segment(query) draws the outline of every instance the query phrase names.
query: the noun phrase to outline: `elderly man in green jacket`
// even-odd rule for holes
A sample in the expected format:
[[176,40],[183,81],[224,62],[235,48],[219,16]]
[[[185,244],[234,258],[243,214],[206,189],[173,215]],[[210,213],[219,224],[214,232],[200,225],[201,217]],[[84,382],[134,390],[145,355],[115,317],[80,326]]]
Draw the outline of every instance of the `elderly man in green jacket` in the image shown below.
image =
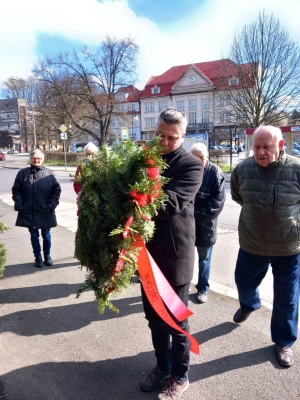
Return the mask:
[[283,149],[284,141],[280,129],[272,126],[261,126],[254,131],[253,138],[253,148],[254,156],[246,159],[234,169],[231,179],[231,192],[233,200],[242,206],[239,222],[239,238],[240,248],[236,265],[235,278],[239,296],[240,307],[233,317],[234,322],[242,324],[261,304],[258,288],[271,264],[274,279],[274,297],[271,324],[271,334],[272,340],[276,345],[276,354],[278,362],[285,367],[290,367],[295,359],[291,348],[297,338],[298,328],[300,243],[299,238],[300,203],[300,160],[285,153]]

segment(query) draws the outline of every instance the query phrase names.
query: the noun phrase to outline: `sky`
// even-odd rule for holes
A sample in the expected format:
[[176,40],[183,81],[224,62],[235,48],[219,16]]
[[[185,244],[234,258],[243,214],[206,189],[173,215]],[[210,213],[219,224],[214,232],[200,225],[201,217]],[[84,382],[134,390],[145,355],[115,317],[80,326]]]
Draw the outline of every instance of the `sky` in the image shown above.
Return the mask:
[[129,36],[135,39],[140,48],[137,71],[138,75],[137,88],[142,89],[152,75],[159,75],[173,66],[221,59],[228,56],[235,32],[241,31],[245,24],[249,24],[256,20],[260,11],[264,9],[267,14],[273,13],[287,30],[292,40],[300,43],[300,0],[185,0],[12,0],[1,2],[0,13],[0,84],[10,77],[28,78],[34,65],[46,55],[53,55],[60,51],[72,51],[86,45],[92,47],[100,45],[107,35],[121,39]]

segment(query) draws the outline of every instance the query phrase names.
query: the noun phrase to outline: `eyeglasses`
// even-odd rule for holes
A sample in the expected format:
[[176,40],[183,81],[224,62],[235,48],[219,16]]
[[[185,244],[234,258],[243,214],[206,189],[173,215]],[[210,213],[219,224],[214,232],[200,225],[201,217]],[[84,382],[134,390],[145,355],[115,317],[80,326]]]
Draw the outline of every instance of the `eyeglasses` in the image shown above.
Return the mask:
[[30,157],[34,160],[42,160],[42,158],[36,157]]

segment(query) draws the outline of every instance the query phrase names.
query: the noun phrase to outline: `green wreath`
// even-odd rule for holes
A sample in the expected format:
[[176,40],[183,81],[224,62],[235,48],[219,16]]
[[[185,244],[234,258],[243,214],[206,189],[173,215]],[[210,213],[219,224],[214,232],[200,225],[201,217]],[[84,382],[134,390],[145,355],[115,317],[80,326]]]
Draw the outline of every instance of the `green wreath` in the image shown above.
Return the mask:
[[77,298],[85,289],[92,288],[98,303],[99,313],[103,313],[106,306],[118,314],[118,309],[112,304],[110,297],[126,289],[130,285],[132,277],[137,271],[137,255],[140,249],[136,244],[140,237],[145,243],[152,238],[155,226],[151,218],[156,215],[159,207],[165,203],[167,196],[162,187],[170,180],[160,175],[167,165],[161,157],[162,148],[159,144],[159,138],[156,138],[145,146],[140,146],[130,141],[123,143],[116,144],[111,148],[105,145],[100,149],[97,157],[89,161],[82,169],[77,179],[82,189],[79,206],[80,214],[78,220],[78,228],[75,241],[75,256],[87,270],[86,280],[80,287],[77,293]]

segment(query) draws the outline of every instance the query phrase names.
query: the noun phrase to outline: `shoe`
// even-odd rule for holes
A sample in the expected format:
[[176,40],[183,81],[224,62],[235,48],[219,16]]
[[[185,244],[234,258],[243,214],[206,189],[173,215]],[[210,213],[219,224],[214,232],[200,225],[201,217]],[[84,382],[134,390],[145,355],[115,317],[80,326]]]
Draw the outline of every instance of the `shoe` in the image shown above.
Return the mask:
[[242,311],[240,307],[236,312],[233,317],[233,321],[236,323],[241,323],[247,320],[252,312],[247,312],[249,313],[243,312]]
[[181,379],[173,378],[175,377],[170,377],[166,385],[158,396],[158,400],[177,400],[181,399],[183,393],[188,389],[189,385],[189,381],[187,378],[185,381]]
[[[243,312],[240,307],[236,312],[233,317],[233,321],[236,323],[242,323],[247,320],[253,311],[249,312]],[[255,310],[254,311],[258,310],[261,306],[260,304],[259,307]]]
[[197,302],[201,304],[206,302],[207,300],[207,292],[200,292],[200,290],[197,294]]
[[170,369],[164,370],[162,370],[157,366],[156,365],[142,381],[140,387],[142,391],[147,392],[154,390],[159,386],[167,379],[170,377],[170,373],[171,373]]
[[50,255],[46,256],[45,257],[45,265],[48,266],[52,266],[53,264],[53,262]]
[[41,256],[37,256],[35,259],[35,265],[38,269],[39,268],[43,267],[42,257]]
[[282,366],[289,367],[293,364],[294,360],[293,352],[291,348],[292,347],[276,345],[276,354],[277,360]]

